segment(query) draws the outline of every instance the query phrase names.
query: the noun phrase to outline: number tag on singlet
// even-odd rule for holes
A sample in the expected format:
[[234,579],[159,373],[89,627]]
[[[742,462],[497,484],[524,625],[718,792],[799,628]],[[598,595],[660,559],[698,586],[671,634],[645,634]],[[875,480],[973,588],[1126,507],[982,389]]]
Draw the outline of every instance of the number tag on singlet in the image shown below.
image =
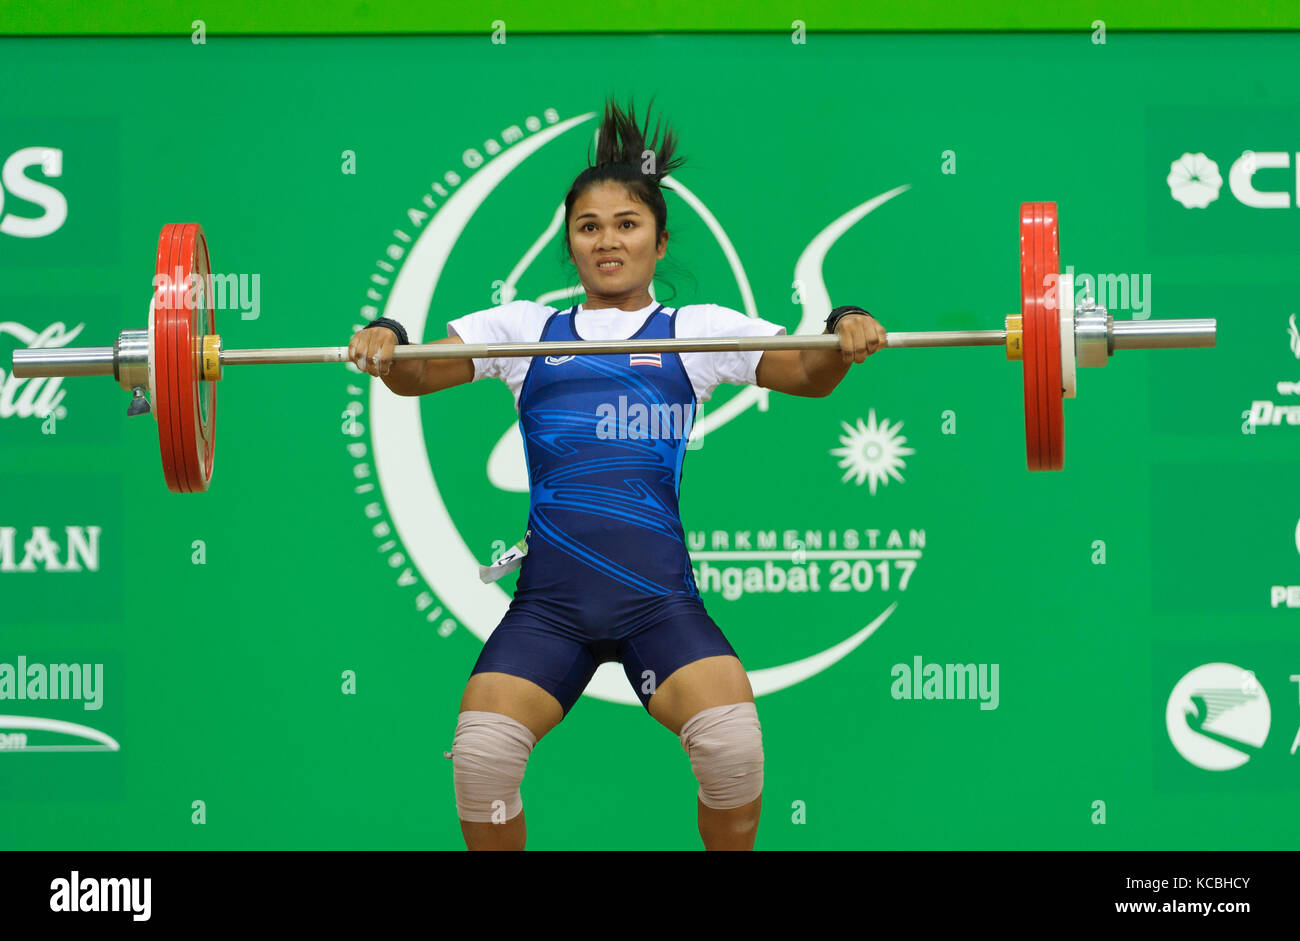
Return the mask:
[[525,536],[510,548],[495,562],[490,565],[479,565],[479,576],[481,581],[486,584],[497,580],[509,572],[519,568],[528,551],[527,540],[532,530],[528,530]]

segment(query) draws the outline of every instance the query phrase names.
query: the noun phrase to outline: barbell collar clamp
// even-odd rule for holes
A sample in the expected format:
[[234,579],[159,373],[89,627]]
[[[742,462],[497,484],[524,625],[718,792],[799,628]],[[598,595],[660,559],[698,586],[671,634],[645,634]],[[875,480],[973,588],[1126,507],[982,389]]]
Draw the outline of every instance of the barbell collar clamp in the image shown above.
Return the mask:
[[1077,307],[1074,321],[1075,327],[1076,361],[1079,367],[1100,367],[1105,365],[1114,348],[1113,343],[1114,324],[1112,316],[1104,308],[1085,302]]

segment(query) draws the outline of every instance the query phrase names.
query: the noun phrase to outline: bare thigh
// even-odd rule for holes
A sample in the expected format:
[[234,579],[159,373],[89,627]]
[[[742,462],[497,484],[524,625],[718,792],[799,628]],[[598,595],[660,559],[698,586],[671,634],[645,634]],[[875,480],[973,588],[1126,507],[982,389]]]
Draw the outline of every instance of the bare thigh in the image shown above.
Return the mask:
[[648,703],[648,710],[654,718],[675,734],[680,735],[682,726],[696,713],[712,707],[754,701],[752,688],[740,661],[734,656],[725,655],[704,658],[685,665],[674,672],[658,686]]
[[470,677],[460,704],[460,711],[487,711],[501,713],[520,722],[530,730],[538,741],[563,719],[563,708],[558,700],[548,692],[533,682],[513,675],[499,672],[481,672]]

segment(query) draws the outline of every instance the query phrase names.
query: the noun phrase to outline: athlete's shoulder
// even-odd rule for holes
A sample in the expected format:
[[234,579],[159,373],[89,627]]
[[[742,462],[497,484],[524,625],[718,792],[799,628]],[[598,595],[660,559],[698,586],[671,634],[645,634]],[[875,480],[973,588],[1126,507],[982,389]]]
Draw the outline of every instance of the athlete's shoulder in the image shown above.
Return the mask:
[[537,301],[526,299],[519,299],[511,302],[511,304],[517,305],[519,309],[535,313],[549,315],[555,313],[561,310],[567,310],[573,305],[569,305],[563,308],[558,308],[551,305],[541,303]]
[[555,308],[528,299],[517,299],[496,306],[473,312],[452,322],[457,323],[466,320],[503,324],[524,325],[541,324],[557,312]]
[[676,309],[681,311],[707,309],[712,310],[727,310],[731,309],[719,304],[708,302],[698,302],[682,305]]
[[723,305],[712,303],[686,304],[676,310],[679,333],[686,335],[729,335],[755,319],[742,312]]
[[503,306],[508,309],[505,316],[522,325],[526,325],[540,329],[550,318],[560,312],[557,308],[530,299],[517,299]]
[[557,308],[528,299],[517,299],[492,308],[504,316],[533,319],[539,318],[544,319],[549,317],[557,312]]
[[548,319],[556,313],[556,309],[534,301],[519,299],[463,315],[448,322],[448,335],[457,334],[466,343],[514,342],[534,342],[542,331]]
[[706,302],[683,305],[677,309],[682,315],[697,317],[749,317],[745,313],[730,307],[715,303]]

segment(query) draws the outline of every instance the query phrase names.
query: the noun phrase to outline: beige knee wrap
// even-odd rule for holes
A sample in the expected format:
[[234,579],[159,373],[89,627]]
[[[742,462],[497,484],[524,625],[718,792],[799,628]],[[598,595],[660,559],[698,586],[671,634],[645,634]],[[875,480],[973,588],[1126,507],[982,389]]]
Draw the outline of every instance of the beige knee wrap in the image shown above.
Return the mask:
[[525,725],[501,713],[471,710],[460,713],[451,752],[455,793],[459,820],[471,822],[503,822],[500,812],[504,809],[504,820],[514,819],[522,810],[520,787],[529,755],[537,740]]
[[700,782],[699,799],[711,809],[732,809],[748,804],[761,794],[763,777],[763,751],[760,725],[754,702],[743,702],[703,710],[692,717],[683,725],[680,736],[684,748],[690,757],[693,772]]

